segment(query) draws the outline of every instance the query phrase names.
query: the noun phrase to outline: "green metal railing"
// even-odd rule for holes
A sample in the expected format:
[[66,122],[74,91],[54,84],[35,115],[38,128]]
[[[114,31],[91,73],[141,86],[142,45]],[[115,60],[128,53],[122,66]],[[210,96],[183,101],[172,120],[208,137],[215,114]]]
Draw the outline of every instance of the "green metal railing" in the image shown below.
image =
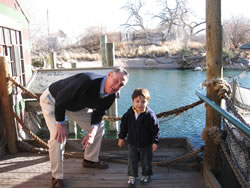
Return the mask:
[[208,98],[197,91],[195,93],[200,99],[204,101],[209,105],[215,110],[218,112],[229,121],[233,124],[239,129],[246,135],[247,135],[248,138],[250,138],[250,128],[246,125],[235,118],[229,113],[216,104],[216,103]]

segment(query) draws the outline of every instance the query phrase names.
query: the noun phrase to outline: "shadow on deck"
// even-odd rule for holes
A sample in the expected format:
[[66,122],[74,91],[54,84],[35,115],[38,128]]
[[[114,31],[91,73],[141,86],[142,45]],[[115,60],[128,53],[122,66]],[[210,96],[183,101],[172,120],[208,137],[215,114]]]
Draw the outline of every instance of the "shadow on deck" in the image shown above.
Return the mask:
[[[13,155],[7,155],[2,158],[0,162],[0,188],[35,188],[44,188],[51,187],[51,178],[49,158],[47,154],[37,154],[25,152],[21,152]],[[123,163],[119,163],[109,162],[109,168],[104,170],[102,169],[90,169],[82,168],[82,159],[65,159],[64,164],[64,180],[66,188],[76,188],[84,187],[88,188],[93,187],[105,187],[110,188],[114,187],[118,188],[127,187],[127,164]],[[168,187],[183,187],[202,188],[206,186],[198,168],[191,168],[176,166],[175,167],[153,166],[153,170],[154,174],[151,181],[148,185],[140,185],[139,179],[141,175],[141,168],[139,171],[139,177],[137,181],[137,187]],[[166,156],[170,157],[173,156],[182,155],[185,149],[180,147],[178,148],[161,148],[155,153],[155,157],[159,159]],[[107,147],[103,147],[101,155],[107,155]],[[125,149],[120,151],[122,156],[126,155]],[[112,144],[104,144],[110,146],[109,149],[113,147]],[[114,149],[111,153],[115,153]],[[118,157],[113,155],[114,158]],[[118,151],[116,151],[116,156]]]

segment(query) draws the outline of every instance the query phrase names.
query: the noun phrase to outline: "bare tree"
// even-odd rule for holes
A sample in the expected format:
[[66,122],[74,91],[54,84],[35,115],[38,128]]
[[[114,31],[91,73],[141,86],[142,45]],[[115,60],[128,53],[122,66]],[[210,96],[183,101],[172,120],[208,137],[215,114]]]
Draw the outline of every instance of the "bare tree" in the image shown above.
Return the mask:
[[124,28],[129,29],[131,28],[135,30],[139,29],[138,28],[142,30],[145,30],[145,28],[142,15],[141,16],[141,11],[144,5],[142,1],[143,0],[139,0],[137,1],[135,0],[134,2],[128,1],[127,2],[125,6],[121,8],[123,8],[127,10],[128,12],[128,18],[125,24],[121,24],[121,26],[126,27]]
[[188,13],[188,11],[186,7],[186,0],[175,0],[174,6],[171,7],[169,1],[170,0],[161,0],[160,3],[160,4],[162,8],[160,11],[157,15],[154,15],[154,18],[158,18],[160,21],[159,25],[164,31],[164,35],[163,40],[167,40],[166,39],[170,34],[171,33],[174,26],[180,26],[183,24],[183,20],[185,20],[185,17]]
[[87,28],[86,27],[85,33],[79,36],[80,40],[79,38],[78,45],[81,45],[79,46],[83,47],[91,53],[93,53],[99,50],[100,41],[100,37],[105,34],[106,34],[106,29],[104,27],[98,26],[91,26]]
[[230,19],[225,21],[224,24],[224,29],[223,31],[225,44],[229,46],[234,46],[232,47],[237,48],[242,44],[246,42],[250,36],[250,20],[244,17],[233,17]]
[[126,23],[121,25],[122,26],[126,28],[124,29],[132,29],[136,31],[136,32],[133,33],[133,39],[140,40],[144,43],[146,44],[150,44],[152,43],[150,34],[150,30],[145,26],[145,23],[143,17],[146,15],[144,14],[143,13],[145,4],[144,4],[142,0],[134,0],[133,2],[130,0],[129,0],[123,8],[127,10],[129,15],[127,20]]
[[190,37],[192,37],[198,34],[206,29],[205,27],[203,28],[199,28],[200,26],[206,23],[206,21],[202,21],[198,23],[196,22],[192,22],[189,24],[187,24],[188,29],[189,27]]

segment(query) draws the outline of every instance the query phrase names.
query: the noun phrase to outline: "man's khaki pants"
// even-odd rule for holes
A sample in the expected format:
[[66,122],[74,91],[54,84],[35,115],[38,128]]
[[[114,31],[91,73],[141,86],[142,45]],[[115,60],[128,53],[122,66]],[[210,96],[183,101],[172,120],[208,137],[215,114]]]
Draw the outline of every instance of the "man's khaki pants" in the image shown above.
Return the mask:
[[[40,105],[48,128],[50,133],[50,138],[48,142],[49,148],[49,155],[51,163],[51,167],[52,177],[59,179],[63,179],[63,156],[65,149],[66,139],[63,143],[59,143],[55,138],[56,132],[56,128],[55,111],[54,113],[55,105],[55,100],[50,93],[48,89],[46,89],[40,98]],[[100,149],[104,132],[104,123],[102,122],[98,125],[99,127],[95,136],[94,143],[90,145],[87,149],[85,149],[84,155],[84,159],[95,162],[99,162],[99,157]],[[66,111],[66,115],[68,119],[73,120],[83,129],[89,132],[91,129],[91,116],[92,112],[88,109],[84,109],[76,112]]]

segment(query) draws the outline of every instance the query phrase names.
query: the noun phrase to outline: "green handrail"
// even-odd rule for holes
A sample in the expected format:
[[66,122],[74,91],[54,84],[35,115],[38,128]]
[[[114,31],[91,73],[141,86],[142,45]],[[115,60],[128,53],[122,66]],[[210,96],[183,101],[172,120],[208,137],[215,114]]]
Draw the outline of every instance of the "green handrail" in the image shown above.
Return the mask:
[[197,91],[195,93],[200,99],[204,101],[214,109],[218,112],[229,121],[232,123],[238,128],[246,135],[247,135],[249,139],[250,137],[250,128],[246,125],[235,118],[229,113],[216,104],[216,103],[208,98]]

